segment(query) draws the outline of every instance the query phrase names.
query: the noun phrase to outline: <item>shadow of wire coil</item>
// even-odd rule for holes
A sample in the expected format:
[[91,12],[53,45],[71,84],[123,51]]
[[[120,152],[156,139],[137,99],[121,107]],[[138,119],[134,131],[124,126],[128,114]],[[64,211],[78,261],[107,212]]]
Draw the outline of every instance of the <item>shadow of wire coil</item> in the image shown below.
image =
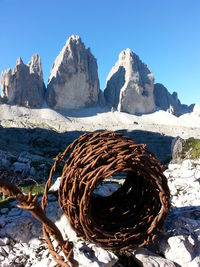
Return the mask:
[[[119,250],[128,250],[146,245],[153,241],[162,229],[170,204],[169,200],[170,196],[167,180],[162,171],[162,167],[153,154],[146,149],[146,145],[142,144],[137,144],[131,139],[121,134],[107,131],[87,134],[82,135],[69,146],[62,155],[62,159],[68,154],[63,171],[59,191],[59,200],[60,206],[69,220],[71,225],[78,235],[106,249]],[[105,197],[98,197],[93,194],[94,189],[103,181],[112,175],[120,172],[126,173],[126,179],[123,185],[115,192],[111,196]],[[55,169],[54,167],[50,176],[52,176]]]

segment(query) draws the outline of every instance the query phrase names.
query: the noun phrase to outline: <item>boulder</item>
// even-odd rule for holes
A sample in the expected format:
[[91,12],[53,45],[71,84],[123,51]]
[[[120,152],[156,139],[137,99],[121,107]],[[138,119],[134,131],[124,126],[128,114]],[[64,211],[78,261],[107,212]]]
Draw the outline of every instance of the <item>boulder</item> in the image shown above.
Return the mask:
[[1,77],[1,96],[4,100],[3,102],[7,101],[8,104],[15,105],[23,106],[33,108],[40,108],[43,103],[45,91],[45,86],[43,81],[43,77],[41,61],[39,54],[35,54],[27,65],[23,63],[22,59],[18,58],[16,65],[12,73],[10,68],[7,70],[2,72]]
[[182,162],[181,154],[183,150],[183,148],[185,144],[185,140],[178,136],[172,140],[171,148],[172,154],[172,159],[174,163],[178,163]]
[[137,248],[137,249],[133,251],[133,253],[135,260],[139,265],[139,266],[146,267],[176,267],[175,263],[154,253],[145,248]]
[[47,88],[47,104],[52,108],[64,110],[81,108],[91,106],[98,102],[99,90],[99,82],[97,70],[97,63],[89,48],[87,50],[84,44],[79,36],[72,35],[67,41],[65,45],[56,59],[53,65],[51,70]]
[[162,110],[167,111],[177,116],[183,115],[183,114],[192,112],[194,107],[194,104],[188,106],[184,104],[181,104],[180,100],[178,98],[178,94],[175,92],[174,91],[171,95],[169,92],[167,88],[163,85],[159,83],[156,83],[154,86],[154,96],[156,107]]
[[154,83],[154,78],[153,74],[150,70],[147,65],[142,62],[138,56],[129,49],[126,49],[119,54],[118,60],[114,66],[111,70],[107,78],[105,91],[104,92],[105,98],[108,104],[113,107],[120,111],[136,114],[150,113],[155,110],[155,106],[153,93]]

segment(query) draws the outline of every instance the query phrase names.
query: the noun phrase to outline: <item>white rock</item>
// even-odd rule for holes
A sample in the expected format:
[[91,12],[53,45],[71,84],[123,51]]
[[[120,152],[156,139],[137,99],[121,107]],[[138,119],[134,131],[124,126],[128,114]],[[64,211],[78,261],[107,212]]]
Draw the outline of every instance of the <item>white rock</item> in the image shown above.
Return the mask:
[[194,248],[194,245],[189,238],[186,238],[182,236],[173,236],[168,239],[168,243],[170,247],[170,249],[164,252],[167,259],[171,260],[183,266],[193,260],[192,256]]
[[41,240],[38,239],[38,237],[34,237],[30,239],[29,244],[31,247],[39,247],[41,244],[42,243]]
[[186,169],[187,170],[191,170],[192,168],[192,161],[189,159],[185,160],[182,162],[182,167]]
[[194,175],[195,180],[200,179],[200,170],[196,169]]
[[0,262],[4,262],[2,261],[6,258],[4,256],[0,255]]
[[9,245],[10,244],[10,240],[6,237],[5,238],[1,238],[0,240],[2,240],[2,241],[5,245]]
[[66,239],[68,238],[71,241],[75,241],[77,240],[77,236],[75,232],[70,225],[69,222],[64,214],[62,214],[60,218],[56,220],[56,222],[55,223],[57,227],[58,227],[62,234],[65,240]]
[[187,264],[187,267],[199,267],[200,265],[200,256],[196,257],[191,261],[191,262]]
[[136,260],[139,264],[140,266],[147,267],[176,267],[176,265],[171,261],[153,253],[147,249],[143,248],[137,248],[133,253]]
[[50,191],[58,191],[60,184],[61,177],[58,177],[52,186],[51,185]]
[[180,165],[178,164],[171,164],[171,162],[168,166],[168,170],[171,171],[177,169],[181,168],[180,167]]
[[89,267],[87,266],[96,267],[110,267],[114,265],[117,261],[118,259],[116,255],[111,252],[109,252],[99,247],[97,247],[93,244],[89,244],[85,242],[78,242],[76,245],[74,253],[74,258],[79,262],[79,266],[82,267]]
[[4,246],[3,247],[3,248],[8,255],[11,249],[11,247],[7,245],[6,245]]

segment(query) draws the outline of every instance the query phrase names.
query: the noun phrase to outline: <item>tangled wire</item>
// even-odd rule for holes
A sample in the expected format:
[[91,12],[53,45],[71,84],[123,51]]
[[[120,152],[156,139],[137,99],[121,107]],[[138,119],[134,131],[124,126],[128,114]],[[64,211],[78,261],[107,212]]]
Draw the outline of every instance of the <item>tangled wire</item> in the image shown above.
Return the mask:
[[[0,191],[11,195],[15,195],[17,199],[21,204],[21,208],[28,209],[37,219],[43,223],[43,231],[48,244],[49,250],[57,263],[57,266],[76,266],[79,264],[74,260],[73,251],[73,243],[63,239],[59,229],[45,216],[45,209],[48,203],[47,194],[50,188],[53,176],[57,166],[61,161],[65,160],[65,164],[63,170],[59,190],[59,200],[60,206],[70,222],[71,225],[78,235],[85,238],[103,248],[122,251],[144,246],[154,240],[161,230],[166,217],[170,204],[169,200],[170,196],[167,180],[162,171],[162,168],[154,155],[146,149],[146,145],[142,144],[137,144],[131,139],[121,134],[116,133],[109,131],[86,134],[82,135],[67,147],[65,151],[57,156],[54,164],[50,172],[49,178],[46,184],[41,206],[38,204],[37,197],[33,197],[30,192],[29,196],[24,196],[19,189],[0,178]],[[126,173],[126,179],[122,186],[110,196],[104,197],[95,195],[94,191],[102,182],[116,174],[122,173]],[[53,240],[57,241],[58,247],[54,249]],[[65,257],[60,255],[61,249]]]

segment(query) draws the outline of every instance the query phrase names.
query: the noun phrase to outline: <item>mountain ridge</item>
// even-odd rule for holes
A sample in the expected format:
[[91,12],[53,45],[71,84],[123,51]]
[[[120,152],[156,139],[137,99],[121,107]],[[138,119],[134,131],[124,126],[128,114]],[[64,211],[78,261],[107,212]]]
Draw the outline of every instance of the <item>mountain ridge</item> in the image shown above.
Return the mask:
[[195,105],[183,105],[178,98],[177,93],[170,94],[167,88],[160,83],[154,84],[154,75],[150,69],[139,57],[139,56],[128,48],[121,51],[117,61],[108,74],[104,91],[100,89],[99,83],[97,62],[90,49],[86,48],[79,35],[71,35],[56,58],[50,72],[47,86],[44,84],[41,60],[39,54],[33,55],[32,59],[26,66],[20,57],[17,61],[16,66],[12,73],[11,69],[2,72],[1,79],[1,91],[0,104],[5,103],[33,108],[41,108],[46,103],[51,108],[56,109],[67,110],[100,105],[107,106],[111,109],[141,115],[139,114],[151,113],[159,109],[164,110],[177,116],[192,112]]

